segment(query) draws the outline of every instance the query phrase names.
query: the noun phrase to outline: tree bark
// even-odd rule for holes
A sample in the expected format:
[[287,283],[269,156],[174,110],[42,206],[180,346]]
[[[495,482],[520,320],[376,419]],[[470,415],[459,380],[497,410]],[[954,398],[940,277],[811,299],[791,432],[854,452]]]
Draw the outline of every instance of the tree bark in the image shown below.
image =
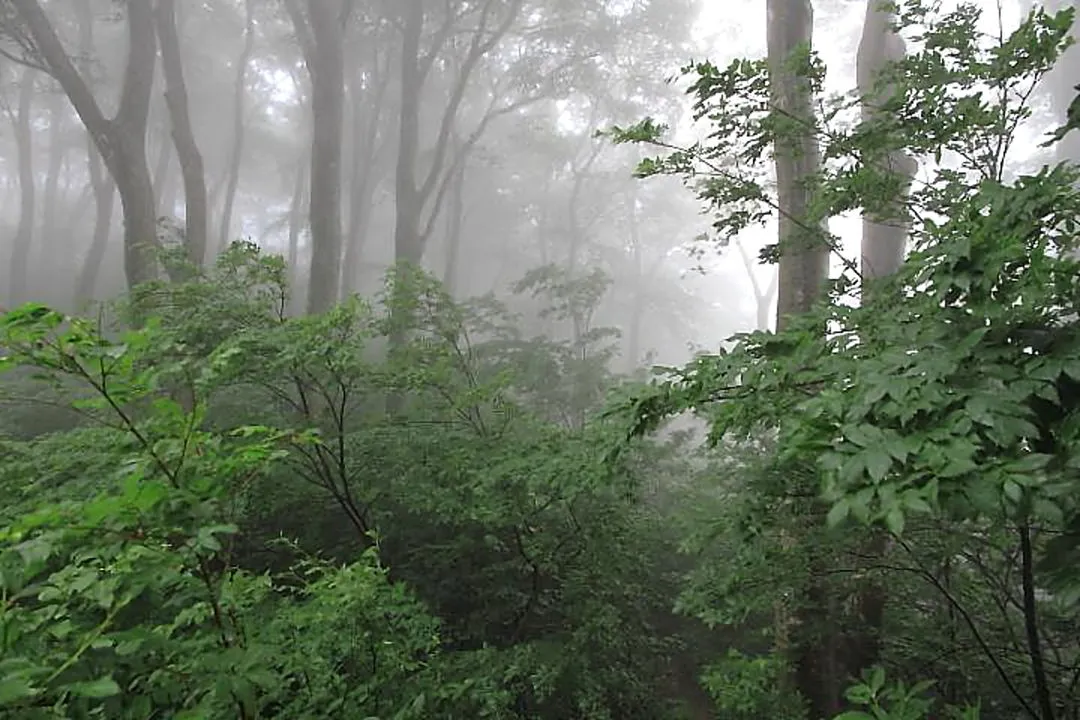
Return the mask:
[[153,251],[156,235],[155,203],[145,148],[149,108],[156,56],[156,42],[153,8],[147,1],[127,4],[128,52],[118,111],[112,120],[105,116],[88,86],[70,59],[45,12],[37,0],[10,0],[24,23],[44,62],[63,89],[92,137],[119,190],[124,216],[124,271],[129,287],[153,279],[157,271]]
[[[376,75],[374,97],[361,92],[358,79],[354,81],[351,91],[353,128],[352,164],[350,170],[350,189],[349,212],[342,271],[341,294],[343,299],[356,290],[357,276],[365,238],[370,221],[374,194],[382,169],[381,147],[378,143],[384,100],[389,82],[389,72],[378,66],[379,52],[375,52],[368,78]],[[364,104],[369,108],[365,113]],[[368,103],[362,102],[367,97]]]
[[[436,202],[425,222],[423,216],[441,183],[445,183],[446,164],[453,147],[452,139],[461,106],[472,75],[479,63],[506,34],[521,11],[523,0],[509,0],[500,23],[490,28],[493,13],[500,3],[495,0],[487,0],[480,6],[477,27],[471,33],[461,65],[454,80],[446,106],[441,114],[430,167],[421,179],[417,176],[421,99],[425,82],[442,45],[454,30],[454,17],[448,17],[437,31],[426,53],[421,51],[421,40],[425,24],[424,0],[403,0],[403,34],[400,60],[399,139],[395,186],[396,209],[395,220],[395,260],[418,265],[421,261],[439,208]],[[475,133],[465,145],[472,146],[480,138]]]
[[822,295],[828,276],[829,249],[817,232],[818,228],[807,226],[810,195],[803,181],[816,175],[820,168],[820,150],[812,129],[814,112],[808,84],[785,67],[799,47],[812,43],[813,11],[810,0],[767,0],[768,26],[767,33],[772,102],[780,113],[807,122],[807,131],[797,137],[778,140],[775,150],[775,164],[777,179],[781,253],[779,277],[777,327],[783,330],[788,316],[807,312]]
[[[865,301],[875,281],[896,273],[903,263],[908,236],[909,222],[903,200],[909,189],[917,168],[915,163],[902,149],[885,150],[880,156],[867,159],[890,179],[884,202],[864,211],[861,250],[862,293]],[[866,14],[856,58],[857,87],[861,98],[861,118],[864,123],[876,123],[885,118],[883,107],[895,94],[895,86],[883,79],[882,74],[891,63],[902,61],[907,53],[904,41],[893,29],[895,9],[892,3],[881,0],[867,0]],[[879,580],[863,580],[855,590],[854,606],[857,616],[846,646],[844,665],[847,673],[855,677],[880,662],[881,646],[880,640],[888,597],[887,589]],[[861,555],[871,559],[862,563],[880,564],[880,558],[888,552],[890,545],[887,534],[882,529],[874,529],[862,544]]]
[[96,215],[91,243],[77,278],[74,301],[78,303],[85,303],[93,298],[96,283],[107,248],[111,230],[113,209],[116,191],[115,182],[104,171],[100,157],[92,139],[88,137],[87,158],[95,202]]
[[343,24],[345,7],[342,0],[308,0],[304,11],[297,0],[287,0],[286,4],[302,49],[312,86],[312,143],[310,179],[310,224],[312,240],[311,268],[306,311],[311,314],[326,312],[338,300],[342,249],[341,194],[341,165],[344,100],[344,69]]
[[245,112],[246,84],[247,70],[254,47],[254,0],[245,0],[245,27],[243,48],[237,61],[236,72],[233,88],[233,140],[222,211],[218,242],[218,247],[222,249],[228,246],[232,240],[232,218],[235,199],[239,183],[246,131]]
[[[771,102],[776,112],[804,125],[804,129],[776,139],[774,150],[779,212],[779,245],[780,251],[777,320],[778,331],[784,330],[795,316],[808,312],[823,295],[828,277],[829,250],[820,228],[810,216],[811,191],[808,184],[820,171],[820,153],[814,130],[813,102],[808,82],[789,67],[793,54],[811,45],[814,12],[809,0],[767,0],[767,36]],[[797,611],[794,637],[790,649],[786,647],[789,622],[787,606],[777,605],[777,648],[792,655],[795,687],[806,701],[811,719],[831,718],[840,712],[842,676],[838,664],[838,635],[835,598],[825,572],[830,559],[808,546],[809,562],[807,584]],[[798,519],[808,526],[783,531],[779,542],[786,547],[796,546],[810,527],[819,527],[824,516],[816,502]],[[813,488],[799,488],[799,492],[813,492]]]
[[[881,75],[890,64],[903,60],[906,54],[905,42],[892,28],[896,16],[891,3],[886,0],[867,0],[866,15],[856,58],[857,85],[861,99],[861,114],[863,123],[873,123],[881,120],[884,114],[881,108],[895,93],[895,85],[881,81]],[[861,258],[861,270],[864,282],[894,274],[903,262],[908,234],[908,220],[904,203],[900,200],[885,202],[880,209],[864,213]],[[893,150],[870,160],[899,185],[897,193],[888,192],[889,198],[904,198],[917,170],[915,162],[902,150]]]
[[33,242],[35,220],[36,190],[33,160],[33,140],[31,124],[31,115],[38,71],[27,67],[21,75],[17,111],[13,119],[15,140],[18,150],[18,172],[20,192],[20,216],[12,248],[9,272],[9,305],[14,306],[27,301],[29,258]]
[[160,41],[163,72],[166,86],[165,98],[169,113],[173,141],[180,164],[184,187],[185,201],[185,245],[189,260],[197,267],[201,267],[206,260],[208,216],[206,187],[203,160],[196,141],[190,119],[187,90],[183,70],[182,58],[176,22],[175,0],[158,0],[156,19],[157,32]]

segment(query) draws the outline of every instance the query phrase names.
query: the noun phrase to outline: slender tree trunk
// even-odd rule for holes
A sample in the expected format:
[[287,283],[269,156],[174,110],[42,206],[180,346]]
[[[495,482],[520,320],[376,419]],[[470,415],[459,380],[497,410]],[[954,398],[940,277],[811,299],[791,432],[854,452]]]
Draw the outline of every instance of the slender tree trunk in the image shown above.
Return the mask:
[[33,159],[33,141],[31,125],[31,115],[38,71],[28,68],[21,75],[17,110],[14,119],[14,132],[18,153],[18,169],[20,192],[20,217],[12,248],[9,272],[9,304],[13,306],[27,301],[29,260],[33,240],[35,220],[36,189]]
[[420,229],[422,203],[417,178],[417,163],[419,151],[421,96],[424,78],[420,65],[420,45],[424,22],[423,0],[404,0],[404,28],[401,52],[398,142],[398,152],[395,179],[395,218],[394,253],[395,261],[418,264],[422,261],[423,250]]
[[344,55],[343,36],[344,6],[342,0],[308,0],[304,10],[297,0],[290,0],[286,3],[300,43],[311,82],[312,136],[310,210],[310,224],[312,240],[311,268],[307,299],[307,310],[309,314],[321,313],[331,308],[337,300],[342,256],[341,187],[342,176],[341,167],[344,102]]
[[189,259],[196,267],[201,267],[206,258],[208,217],[206,184],[203,162],[194,134],[190,119],[187,90],[183,70],[182,58],[176,22],[175,0],[157,0],[156,25],[161,47],[162,64],[166,87],[165,98],[169,113],[173,139],[183,178],[185,197],[185,244]]
[[447,248],[443,278],[443,283],[449,295],[454,296],[457,290],[458,278],[458,272],[465,213],[464,191],[466,179],[467,161],[463,160],[458,166],[453,177],[453,185],[450,191],[450,203],[448,208],[446,232],[446,244]]
[[287,259],[291,290],[294,295],[300,286],[299,277],[299,240],[304,227],[304,217],[305,192],[307,188],[307,167],[301,158],[297,165],[292,196],[289,213]]
[[59,209],[60,179],[66,154],[64,136],[66,113],[66,101],[60,89],[53,86],[49,90],[50,95],[48,103],[49,127],[49,156],[43,194],[40,245],[46,263],[50,265],[52,272],[64,275],[62,266],[54,263],[60,259],[55,251],[61,238],[57,238],[60,215]]
[[157,197],[156,212],[159,216],[164,215],[171,216],[175,214],[177,183],[173,172],[172,161],[174,150],[171,140],[162,132],[157,147],[157,153],[152,173],[153,183]]
[[247,70],[254,47],[254,0],[245,0],[245,22],[244,45],[237,62],[233,88],[233,140],[226,182],[218,241],[220,249],[227,247],[232,240],[232,220],[234,204],[240,178],[246,131],[245,112],[246,84]]
[[95,286],[110,238],[116,190],[115,182],[105,172],[100,158],[92,139],[88,138],[87,158],[89,172],[93,189],[96,213],[92,239],[77,280],[74,299],[76,303],[85,303],[93,298]]
[[374,194],[378,179],[377,166],[381,167],[380,148],[377,144],[389,74],[378,67],[378,52],[372,63],[372,72],[378,74],[374,96],[360,92],[359,81],[354,81],[351,92],[354,147],[352,153],[352,164],[350,170],[350,201],[342,273],[341,294],[343,299],[356,290],[357,277],[364,244],[371,217]]

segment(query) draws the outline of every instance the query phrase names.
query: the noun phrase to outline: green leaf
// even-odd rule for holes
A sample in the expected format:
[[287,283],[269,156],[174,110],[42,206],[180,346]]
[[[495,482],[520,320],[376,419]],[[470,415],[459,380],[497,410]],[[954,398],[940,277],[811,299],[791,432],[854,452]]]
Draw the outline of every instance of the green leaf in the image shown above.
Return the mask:
[[864,460],[867,471],[871,479],[875,482],[879,482],[883,480],[887,474],[892,464],[892,458],[885,448],[879,446],[867,450],[864,454]]
[[34,696],[38,694],[26,678],[19,675],[8,675],[0,680],[0,705],[10,704],[18,702]]
[[905,524],[905,517],[903,512],[900,507],[895,505],[886,512],[884,520],[887,528],[891,533],[898,536],[902,534]]
[[836,527],[846,520],[850,514],[851,506],[850,501],[845,497],[836,502],[829,511],[827,515],[827,525],[830,529]]
[[1012,479],[1010,478],[1005,480],[1003,487],[1004,493],[1008,499],[1016,503],[1020,502],[1023,493],[1023,489],[1021,485]]
[[68,686],[68,690],[73,694],[80,697],[99,698],[113,697],[121,692],[119,685],[109,676],[92,681],[75,683]]

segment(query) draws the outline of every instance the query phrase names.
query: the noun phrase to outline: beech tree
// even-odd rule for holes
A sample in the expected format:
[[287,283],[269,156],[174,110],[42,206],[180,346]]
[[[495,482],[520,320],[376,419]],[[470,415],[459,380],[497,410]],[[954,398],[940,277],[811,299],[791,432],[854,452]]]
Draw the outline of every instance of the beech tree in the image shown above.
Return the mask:
[[188,105],[188,94],[185,81],[179,35],[176,26],[176,0],[157,0],[156,19],[157,33],[160,40],[162,64],[166,87],[165,96],[172,128],[172,135],[183,178],[185,201],[185,243],[191,262],[200,267],[206,259],[208,226],[208,203],[203,161],[191,123]]
[[120,100],[114,118],[107,117],[63,45],[41,3],[36,0],[10,0],[40,61],[61,86],[92,138],[117,186],[122,204],[124,223],[124,270],[128,285],[133,286],[153,278],[156,273],[156,264],[152,250],[156,235],[156,222],[154,192],[145,149],[150,100],[156,62],[156,41],[154,7],[150,2],[128,3],[126,15],[128,49]]
[[342,183],[341,159],[345,84],[344,79],[344,27],[349,6],[344,0],[286,0],[285,4],[295,31],[311,81],[311,117],[310,224],[312,240],[311,269],[306,309],[312,313],[327,311],[338,300],[342,251],[341,187]]

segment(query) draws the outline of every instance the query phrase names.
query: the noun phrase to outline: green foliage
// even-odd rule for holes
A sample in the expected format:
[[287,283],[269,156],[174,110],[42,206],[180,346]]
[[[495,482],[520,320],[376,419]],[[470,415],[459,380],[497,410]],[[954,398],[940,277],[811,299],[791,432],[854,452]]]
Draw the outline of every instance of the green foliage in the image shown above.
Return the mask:
[[[1013,177],[1006,165],[1037,86],[1067,46],[1074,11],[1033,11],[1014,32],[995,40],[976,29],[981,12],[974,2],[944,12],[936,2],[901,2],[900,25],[911,52],[881,78],[896,90],[873,119],[857,118],[858,97],[817,97],[823,113],[810,125],[795,127],[770,106],[767,64],[740,60],[721,70],[706,62],[690,66],[696,118],[709,121],[708,139],[685,149],[670,146],[652,121],[611,131],[616,141],[650,144],[671,151],[641,164],[639,175],[672,174],[688,179],[714,216],[719,242],[777,215],[777,202],[768,182],[765,150],[796,133],[813,132],[822,145],[823,170],[812,179],[807,225],[836,251],[840,243],[817,223],[850,210],[878,216],[897,201],[899,180],[880,159],[901,150],[926,169],[907,199],[912,251],[898,274],[867,290],[850,259],[822,303],[778,334],[761,332],[736,336],[728,350],[673,369],[611,412],[623,415],[630,438],[655,430],[668,418],[690,410],[708,422],[717,472],[740,476],[741,484],[722,483],[724,519],[694,547],[706,557],[683,602],[702,618],[763,624],[760,614],[777,595],[800,602],[807,573],[768,560],[793,552],[786,538],[798,532],[797,556],[818,575],[840,565],[829,586],[837,604],[827,620],[843,632],[861,621],[848,599],[871,580],[920,605],[904,609],[891,601],[882,634],[884,659],[922,673],[942,662],[931,655],[935,631],[952,638],[952,667],[979,667],[977,678],[943,670],[947,695],[979,693],[999,711],[1048,718],[1046,707],[1077,708],[1078,699],[1070,680],[1077,667],[1075,639],[1057,633],[1075,631],[1080,584],[1076,569],[1080,487],[1076,484],[1077,410],[1077,230],[1080,220],[1077,168],[1061,164]],[[925,717],[924,686],[885,688],[877,675],[848,699],[867,707],[843,717]],[[807,528],[808,488],[829,504],[823,527]],[[822,72],[812,57],[798,67],[816,91]],[[729,462],[733,451],[765,454],[757,465]],[[762,258],[774,262],[786,249],[773,246]],[[776,437],[775,450],[764,449],[762,439]]]
[[747,720],[766,716],[780,720],[798,720],[806,716],[797,694],[783,691],[787,669],[782,659],[769,656],[752,658],[732,649],[726,657],[706,669],[703,681],[724,717],[733,720]]
[[[932,716],[936,703],[925,694],[932,687],[932,683],[924,681],[909,687],[900,682],[887,686],[884,670],[878,667],[864,673],[863,680],[847,690],[847,698],[853,705],[865,709],[848,711],[836,716],[835,720],[922,720]],[[968,706],[962,709],[948,705],[944,710],[944,716],[956,720],[978,720],[980,714],[977,706]]]
[[[583,421],[609,381],[607,332],[590,327],[592,314],[605,289],[602,277],[571,281],[552,268],[529,276],[521,287],[551,299],[551,313],[582,333],[565,339],[526,337],[511,326],[509,313],[491,299],[457,304],[430,278],[414,271],[393,273],[381,298],[351,300],[321,316],[289,317],[283,267],[250,245],[236,244],[208,271],[138,288],[139,330],[118,330],[34,305],[4,314],[0,326],[4,367],[32,376],[73,404],[83,421],[76,428],[4,443],[0,480],[12,501],[3,512],[0,704],[20,717],[313,717],[656,718],[664,712],[663,666],[677,644],[655,631],[672,604],[661,515],[642,503],[641,483],[654,464],[643,451],[618,467],[603,462],[619,428]],[[389,417],[381,410],[387,393],[404,393],[403,411]]]

